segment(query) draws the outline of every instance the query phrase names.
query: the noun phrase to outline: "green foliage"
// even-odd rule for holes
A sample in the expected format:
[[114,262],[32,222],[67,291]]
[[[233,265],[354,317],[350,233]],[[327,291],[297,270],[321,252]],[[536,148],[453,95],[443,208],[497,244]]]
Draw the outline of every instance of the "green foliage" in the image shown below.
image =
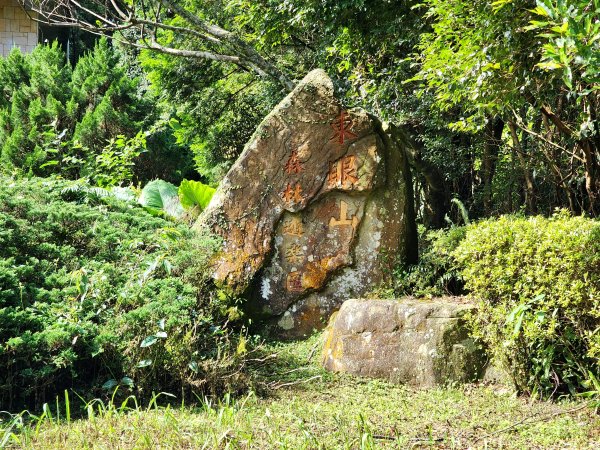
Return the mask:
[[99,186],[104,187],[118,186],[132,181],[134,177],[134,170],[135,162],[140,155],[146,148],[146,141],[144,133],[140,132],[134,137],[129,139],[122,135],[110,139],[108,143],[101,153],[96,156],[95,164],[89,164],[89,172],[85,175]]
[[[114,186],[138,180],[144,181],[153,178],[167,167],[173,169],[169,179],[179,182],[189,169],[191,155],[175,143],[172,131],[151,124],[156,120],[156,108],[151,107],[152,98],[142,87],[142,78],[130,75],[134,68],[125,65],[125,56],[105,39],[101,39],[90,52],[79,59],[72,70],[58,44],[40,45],[30,55],[24,55],[16,48],[6,59],[0,58],[0,83],[2,90],[0,97],[0,170],[42,176],[54,174],[71,179],[85,178],[98,186]],[[139,158],[145,152],[149,152],[149,158]],[[165,164],[167,158],[173,159]]]
[[594,390],[593,379],[600,371],[600,224],[596,221],[560,212],[548,219],[537,217],[528,218],[508,216],[480,222],[469,227],[465,237],[453,254],[462,270],[467,289],[476,297],[482,300],[478,314],[473,318],[478,335],[507,366],[520,390],[544,396],[567,392],[573,393]]
[[[0,103],[0,142],[2,167],[7,171],[17,170],[30,174],[43,175],[58,173],[74,178],[87,175],[95,165],[97,156],[101,155],[109,140],[123,134],[135,134],[141,126],[143,103],[137,96],[137,81],[129,78],[119,63],[119,55],[102,39],[91,53],[83,57],[73,71],[56,43],[51,46],[38,46],[31,55],[22,55],[17,48],[5,59],[0,59],[0,78],[4,85],[3,99]],[[114,150],[114,140],[107,148],[108,154]]]
[[511,0],[496,1],[428,0],[426,16],[431,22],[431,30],[421,35],[416,59],[421,65],[415,80],[422,81],[420,92],[433,95],[437,109],[449,112],[460,111],[460,115],[450,124],[453,130],[478,134],[495,118],[500,118],[514,129],[497,143],[501,145],[500,154],[491,155],[482,148],[474,162],[483,161],[488,171],[495,179],[496,203],[499,209],[517,211],[519,199],[513,200],[517,185],[528,190],[527,212],[535,213],[543,208],[550,214],[554,206],[564,206],[575,212],[586,211],[597,215],[600,186],[598,155],[598,83],[600,71],[600,26],[597,22],[600,5],[597,1]]
[[[541,60],[536,66],[549,71],[558,71],[561,75],[564,85],[576,95],[587,96],[598,91],[600,83],[600,24],[597,19],[600,9],[600,4],[599,0],[589,1],[561,1],[541,0],[536,2],[537,6],[533,11],[540,20],[532,20],[528,29],[538,31],[540,37],[544,39],[545,43],[542,48]],[[578,89],[578,84],[586,89]]]
[[[150,89],[161,101],[160,107],[169,113],[165,124],[174,135],[177,145],[189,147],[193,155],[196,170],[208,181],[212,184],[218,183],[238,156],[260,122],[281,98],[282,94],[274,84],[257,78],[250,74],[236,69],[222,63],[180,58],[144,51],[139,54],[140,62],[151,82]],[[181,39],[175,35],[173,39]]]
[[146,185],[142,190],[140,197],[138,201],[143,206],[150,212],[156,215],[163,212],[172,217],[176,218],[181,217],[183,213],[183,209],[180,202],[178,194],[178,188],[172,184],[162,180],[153,180]]
[[419,230],[419,260],[417,264],[409,267],[400,269],[395,273],[393,290],[395,296],[411,295],[418,297],[428,297],[448,295],[458,295],[463,293],[463,282],[459,267],[453,258],[452,253],[466,235],[467,227],[452,227],[447,230],[426,231],[422,226]]
[[476,130],[483,126],[484,114],[497,112],[509,105],[522,99],[523,90],[529,86],[532,78],[542,72],[534,68],[539,49],[532,32],[523,32],[533,15],[527,10],[533,6],[532,1],[507,1],[500,7],[488,1],[473,1],[455,0],[449,1],[429,0],[425,3],[428,8],[426,15],[432,22],[431,32],[422,34],[419,47],[421,66],[418,77],[426,82],[426,87],[434,92],[437,106],[445,111],[458,106],[467,114],[455,124],[456,129]]
[[5,410],[38,405],[66,387],[82,392],[96,391],[109,380],[120,380],[122,386],[136,389],[143,398],[153,390],[180,391],[183,387],[216,390],[244,382],[240,373],[230,377],[220,376],[229,372],[239,372],[236,363],[244,356],[236,351],[238,340],[226,323],[232,319],[233,300],[217,296],[209,281],[207,262],[219,242],[212,238],[196,235],[187,228],[150,215],[133,203],[125,203],[109,195],[89,195],[84,188],[72,189],[63,181],[33,178],[19,181],[2,177],[0,186],[0,367],[0,402]]
[[141,128],[144,115],[144,109],[148,107],[144,100],[137,95],[139,79],[130,77],[116,50],[111,47],[106,39],[101,39],[92,51],[80,59],[73,71],[71,88],[73,93],[67,107],[75,123],[73,134],[73,139],[89,149],[94,150],[102,149],[110,139],[119,135],[134,135]]
[[178,188],[171,183],[161,180],[154,180],[148,183],[142,190],[138,202],[150,213],[157,216],[163,216],[180,219],[194,220],[198,215],[209,203],[215,191],[215,189],[200,182],[184,179]]
[[188,209],[198,207],[202,210],[206,208],[210,202],[216,190],[215,189],[200,182],[191,180],[187,180],[183,179],[178,190],[178,194],[183,208]]

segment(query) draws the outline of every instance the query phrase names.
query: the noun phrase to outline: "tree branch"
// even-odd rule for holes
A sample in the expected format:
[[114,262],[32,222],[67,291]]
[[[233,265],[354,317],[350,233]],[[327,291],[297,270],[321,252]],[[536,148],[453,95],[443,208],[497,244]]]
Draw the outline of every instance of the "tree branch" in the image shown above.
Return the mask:
[[[114,0],[89,0],[85,6],[78,0],[42,0],[32,5],[26,0],[18,0],[24,10],[27,2],[28,9],[38,13],[38,18],[32,17],[37,22],[53,26],[78,28],[96,35],[102,35],[135,48],[147,49],[180,57],[204,59],[235,64],[247,70],[251,70],[260,77],[272,79],[289,92],[296,86],[277,66],[258,53],[256,49],[232,32],[210,23],[185,8],[175,1],[165,0],[143,1],[136,8],[136,2],[130,5]],[[183,48],[172,42],[162,42],[156,32],[160,29],[170,31],[177,34],[187,34],[199,40],[184,40],[186,48],[199,42],[206,44],[208,48],[196,49]],[[189,26],[172,25],[161,19],[161,5],[180,16]],[[114,33],[137,28],[139,35],[134,38],[126,36],[115,37]]]

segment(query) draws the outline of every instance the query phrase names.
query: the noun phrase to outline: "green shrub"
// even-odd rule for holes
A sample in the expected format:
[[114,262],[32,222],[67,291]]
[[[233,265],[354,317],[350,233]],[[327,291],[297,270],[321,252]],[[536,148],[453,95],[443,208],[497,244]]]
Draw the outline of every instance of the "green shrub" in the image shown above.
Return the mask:
[[38,406],[66,388],[99,396],[103,384],[108,387],[118,384],[136,388],[142,397],[154,390],[180,393],[183,387],[210,389],[230,388],[225,384],[244,381],[217,375],[233,371],[240,357],[237,335],[226,324],[238,314],[231,300],[219,297],[211,285],[207,273],[207,261],[218,242],[213,238],[196,235],[186,227],[148,214],[140,207],[109,197],[95,196],[84,190],[69,190],[65,181],[37,179],[17,180],[0,176],[0,368],[0,409],[11,409]]
[[509,216],[483,221],[469,227],[465,238],[453,253],[462,270],[467,289],[477,298],[481,299],[480,309],[473,319],[477,335],[487,344],[495,356],[507,365],[520,391],[547,396],[557,393],[600,390],[593,385],[600,371],[600,222],[582,217],[570,217],[567,213],[561,212],[550,218],[536,217],[528,218]]
[[439,230],[427,231],[421,227],[419,231],[419,259],[418,263],[407,268],[398,269],[394,277],[394,296],[410,295],[418,297],[427,297],[447,295],[458,295],[463,293],[463,283],[459,268],[454,260],[452,253],[466,233],[467,227],[452,227],[447,230]]
[[81,57],[73,68],[67,63],[66,56],[57,43],[37,46],[31,54],[24,55],[16,48],[5,58],[0,57],[0,171],[39,176],[59,175],[69,179],[86,178],[96,185],[109,186],[127,183],[133,180],[143,182],[164,175],[179,182],[190,170],[192,159],[190,151],[177,145],[171,128],[155,124],[162,112],[154,104],[158,101],[143,89],[142,76],[132,76],[131,61],[126,61],[122,51],[104,39],[100,39],[91,51]]

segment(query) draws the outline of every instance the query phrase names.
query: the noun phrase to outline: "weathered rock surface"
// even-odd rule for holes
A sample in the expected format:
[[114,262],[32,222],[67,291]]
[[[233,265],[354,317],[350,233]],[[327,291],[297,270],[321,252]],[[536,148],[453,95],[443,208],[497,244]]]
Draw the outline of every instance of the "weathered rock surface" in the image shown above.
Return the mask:
[[487,360],[483,351],[476,346],[467,329],[462,316],[475,306],[455,298],[447,298],[425,301],[407,298],[399,300],[348,300],[332,318],[323,351],[322,360],[325,368],[332,371],[350,373],[355,375],[379,378],[420,387],[424,387],[473,381],[482,378]]
[[223,249],[214,262],[214,277],[217,282],[251,298],[251,309],[256,313],[273,318],[280,335],[297,337],[324,326],[329,314],[348,298],[363,295],[384,279],[398,257],[405,258],[414,251],[416,244],[408,168],[402,150],[395,146],[377,120],[360,109],[344,110],[334,96],[332,82],[323,71],[317,70],[310,73],[263,121],[239,158],[219,187],[210,205],[199,218],[195,227],[205,227],[224,238]]

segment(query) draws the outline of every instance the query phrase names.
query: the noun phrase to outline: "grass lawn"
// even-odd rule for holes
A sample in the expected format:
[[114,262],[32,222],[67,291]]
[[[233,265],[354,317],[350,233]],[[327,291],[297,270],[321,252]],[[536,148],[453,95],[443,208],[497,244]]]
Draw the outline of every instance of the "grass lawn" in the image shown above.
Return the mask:
[[278,363],[264,365],[257,377],[257,390],[262,395],[250,394],[232,401],[228,396],[218,401],[206,401],[196,406],[151,406],[146,408],[98,403],[89,406],[87,418],[67,421],[63,415],[60,420],[55,416],[29,421],[26,414],[11,420],[0,421],[0,444],[8,448],[65,449],[144,449],[148,448],[215,449],[237,448],[274,449],[469,448],[499,448],[512,449],[549,448],[600,449],[600,417],[585,403],[568,401],[549,403],[515,397],[510,390],[502,386],[470,385],[448,389],[418,390],[374,380],[367,380],[324,372],[318,365],[319,335],[305,342],[277,345],[270,349],[279,353]]

